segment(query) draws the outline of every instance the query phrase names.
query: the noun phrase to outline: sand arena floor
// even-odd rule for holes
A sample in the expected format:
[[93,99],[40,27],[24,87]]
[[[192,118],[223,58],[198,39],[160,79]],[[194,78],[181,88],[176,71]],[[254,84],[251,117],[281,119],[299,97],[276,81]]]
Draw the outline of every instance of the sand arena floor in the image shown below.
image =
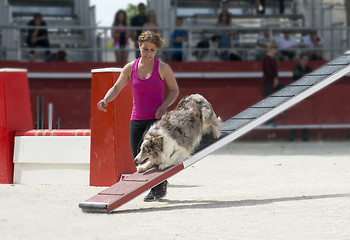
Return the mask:
[[142,201],[145,193],[126,204],[111,214],[95,214],[83,213],[78,206],[79,202],[87,199],[105,188],[83,186],[47,185],[0,185],[0,240],[29,239],[64,239],[148,239],[152,240],[161,239],[290,239],[312,239],[319,240],[350,239],[350,142],[235,142],[221,149],[192,166],[169,179],[168,197],[160,202],[146,203]]

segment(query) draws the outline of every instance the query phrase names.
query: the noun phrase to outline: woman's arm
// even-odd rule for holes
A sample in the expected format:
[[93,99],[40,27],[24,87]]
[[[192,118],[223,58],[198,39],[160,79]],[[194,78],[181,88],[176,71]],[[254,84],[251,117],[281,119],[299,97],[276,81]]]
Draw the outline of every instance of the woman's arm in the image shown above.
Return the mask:
[[130,79],[131,72],[132,66],[133,63],[131,62],[124,66],[118,79],[114,85],[108,90],[104,98],[98,102],[97,106],[99,110],[107,112],[106,106],[108,105],[108,102],[110,102],[114,100],[125,86],[126,86]]
[[160,73],[160,77],[164,80],[169,92],[166,98],[163,103],[158,109],[156,113],[156,117],[157,119],[161,118],[162,114],[163,116],[167,110],[167,106],[168,107],[177,99],[179,92],[178,86],[173,72],[169,65],[165,63],[161,62],[160,63],[160,67],[159,71]]

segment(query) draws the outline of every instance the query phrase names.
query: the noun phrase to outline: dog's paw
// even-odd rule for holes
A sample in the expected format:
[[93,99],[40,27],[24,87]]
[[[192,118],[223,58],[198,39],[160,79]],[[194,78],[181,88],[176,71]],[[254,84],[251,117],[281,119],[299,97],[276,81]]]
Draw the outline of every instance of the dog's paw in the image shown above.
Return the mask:
[[139,172],[140,173],[145,171],[146,169],[141,165],[140,165],[135,168],[137,168],[137,172]]
[[167,164],[161,164],[158,166],[160,170],[166,169],[166,168],[170,166]]
[[218,130],[214,130],[213,133],[213,137],[216,139],[220,137],[221,136],[221,132]]

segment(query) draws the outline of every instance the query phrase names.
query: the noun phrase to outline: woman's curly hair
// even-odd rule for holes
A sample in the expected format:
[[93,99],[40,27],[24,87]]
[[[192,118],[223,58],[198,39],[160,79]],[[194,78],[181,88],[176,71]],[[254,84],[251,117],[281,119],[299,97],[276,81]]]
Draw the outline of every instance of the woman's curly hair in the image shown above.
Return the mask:
[[155,33],[151,31],[147,30],[142,32],[138,39],[139,43],[141,44],[145,42],[150,42],[154,44],[155,44],[158,49],[164,46],[164,40],[159,33]]

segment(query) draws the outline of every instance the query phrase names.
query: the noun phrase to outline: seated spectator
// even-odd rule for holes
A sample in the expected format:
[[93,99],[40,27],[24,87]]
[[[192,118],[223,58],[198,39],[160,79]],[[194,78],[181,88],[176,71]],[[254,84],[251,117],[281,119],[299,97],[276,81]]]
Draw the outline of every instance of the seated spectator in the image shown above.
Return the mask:
[[257,11],[258,13],[262,13],[264,9],[263,10],[263,6],[260,1],[261,0],[250,0],[250,14],[254,14],[256,8],[258,9]]
[[49,58],[45,59],[48,61],[66,62],[67,62],[66,56],[67,56],[66,52],[64,50],[60,50],[56,53],[52,53]]
[[286,29],[284,30],[283,31],[283,36],[279,38],[278,43],[278,47],[280,50],[280,60],[288,60],[292,61],[294,58],[296,53],[297,43],[296,38],[290,35],[292,30]]
[[[258,13],[261,14],[265,14],[266,7],[265,2],[265,0],[258,0],[261,7],[259,7],[259,9]],[[279,12],[280,14],[284,14],[285,7],[284,6],[284,0],[279,0]],[[251,1],[252,3],[252,0]]]
[[171,60],[174,61],[183,61],[183,51],[182,53],[183,44],[188,38],[188,34],[186,30],[180,29],[181,28],[183,23],[183,19],[181,17],[177,17],[176,22],[176,27],[179,29],[175,29],[172,34],[171,36],[171,40],[172,48],[176,49],[180,49],[172,52],[172,55]]
[[[47,29],[42,29],[34,28],[36,29],[27,28],[29,29],[28,34],[26,40],[26,42],[29,48],[34,48],[40,46],[46,48],[50,48],[50,44],[48,38],[48,33]],[[35,26],[37,27],[42,26],[46,26],[46,22],[43,19],[41,14],[40,13],[36,13],[35,15],[34,13],[33,19],[29,21],[27,25],[30,26]],[[31,61],[35,61],[35,52],[34,50],[30,50],[29,59]],[[46,55],[48,59],[51,53],[50,50],[46,50]]]
[[[219,29],[215,31],[215,35],[219,37],[220,37],[219,48],[226,48],[220,55],[221,60],[228,61],[230,60],[230,56],[229,51],[230,50],[226,49],[231,47],[231,36],[235,34],[236,32],[235,30],[229,29]],[[231,27],[231,16],[229,12],[224,10],[220,13],[218,17],[218,21],[215,26],[221,28],[227,27]]]
[[159,27],[158,22],[157,24],[156,13],[154,10],[150,10],[148,13],[147,20],[147,22],[143,25],[146,29],[155,32],[153,33],[158,33],[161,32],[157,29],[153,29]]
[[270,33],[269,29],[264,29],[262,33],[257,37],[256,50],[257,54],[256,56],[256,60],[262,60],[264,56],[265,56],[267,52],[267,48],[269,44],[269,43],[273,41],[273,39],[270,35]]
[[[128,53],[129,44],[128,40],[130,36],[130,31],[126,29],[111,29],[111,34],[114,40],[114,45],[116,61],[123,62],[127,62],[129,51]],[[112,27],[126,27],[127,25],[127,14],[124,10],[120,10],[115,14],[114,21]]]
[[309,49],[307,51],[310,60],[323,60],[323,59],[320,48],[322,48],[323,44],[323,38],[319,36],[316,29],[311,29],[309,35],[303,37],[303,43],[305,47],[305,48]]

